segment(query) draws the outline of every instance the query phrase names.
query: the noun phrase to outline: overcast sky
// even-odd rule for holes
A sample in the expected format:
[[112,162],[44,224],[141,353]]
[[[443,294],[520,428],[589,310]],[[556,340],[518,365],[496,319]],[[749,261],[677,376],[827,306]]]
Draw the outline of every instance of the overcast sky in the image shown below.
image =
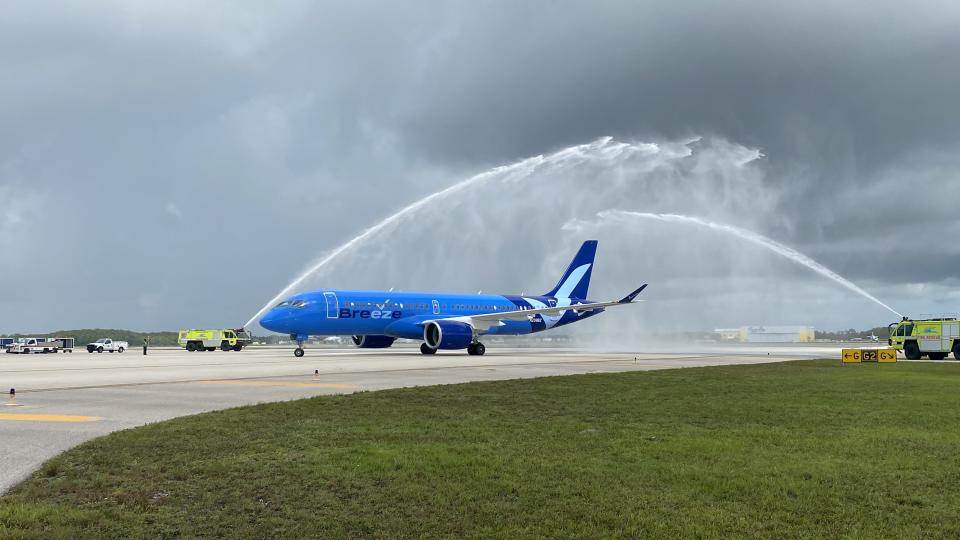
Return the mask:
[[[120,0],[0,2],[0,332],[96,327],[167,329],[241,324],[310,262],[417,199],[489,169],[607,137],[634,145],[654,143],[677,154],[571,166],[533,183],[498,184],[459,200],[379,235],[320,282],[328,287],[543,290],[585,235],[601,238],[599,268],[617,268],[591,290],[601,295],[619,294],[646,280],[656,309],[681,326],[769,323],[812,324],[828,329],[888,323],[892,315],[811,274],[708,232],[656,223],[560,228],[569,219],[588,220],[604,208],[692,214],[749,228],[802,251],[909,314],[960,310],[960,64],[960,4],[953,2],[562,2],[173,2]],[[656,269],[697,268],[682,278]],[[702,248],[722,251],[704,265]],[[750,300],[732,310],[729,295]],[[683,314],[699,306],[700,317],[692,321]],[[645,276],[628,273],[642,261]],[[527,197],[539,205],[507,204]]]

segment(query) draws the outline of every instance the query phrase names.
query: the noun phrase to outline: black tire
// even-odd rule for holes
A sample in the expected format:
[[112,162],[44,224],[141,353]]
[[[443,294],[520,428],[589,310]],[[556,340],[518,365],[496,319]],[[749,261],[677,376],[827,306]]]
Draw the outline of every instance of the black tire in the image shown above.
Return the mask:
[[929,355],[930,359],[935,360],[943,360],[947,357],[948,353],[929,353]]
[[31,352],[32,351],[28,348],[27,348],[23,350],[23,354],[30,354]]
[[295,349],[294,354],[295,357],[299,358],[304,356],[305,352],[302,348],[299,347]]
[[921,359],[922,355],[920,351],[919,347],[916,341],[909,341],[904,344],[904,353],[906,358],[910,360],[917,360]]
[[217,348],[215,347],[207,347],[206,350],[207,352],[211,352],[216,351]]
[[104,351],[103,347],[101,345],[100,347],[96,347],[98,348],[96,349],[98,353],[103,353]]
[[117,352],[119,353],[123,353],[125,349],[123,347],[119,347]]
[[188,342],[186,345],[186,350],[189,352],[194,352],[196,349],[196,347],[194,343],[192,342]]
[[430,347],[425,343],[424,343],[420,345],[420,349],[421,353],[425,355],[432,355],[436,353],[437,351],[438,350]]
[[243,345],[239,343],[238,343],[233,347],[233,351],[238,352],[242,351]]
[[960,360],[960,341],[956,341],[954,344],[952,349],[953,353],[955,359]]
[[223,352],[226,352],[232,350],[233,348],[229,343],[229,342],[225,340],[221,343],[221,347],[220,347]]
[[482,343],[478,342],[478,343],[474,344],[474,353],[472,354],[479,356],[483,356],[485,353],[485,347]]

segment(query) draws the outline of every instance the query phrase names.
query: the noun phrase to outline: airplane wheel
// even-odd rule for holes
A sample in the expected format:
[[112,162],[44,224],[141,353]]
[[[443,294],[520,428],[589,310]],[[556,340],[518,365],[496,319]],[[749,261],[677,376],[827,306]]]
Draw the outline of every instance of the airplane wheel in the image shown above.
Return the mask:
[[436,353],[437,349],[432,348],[426,345],[428,344],[425,343],[421,344],[420,349],[421,353],[425,355],[431,355]]
[[297,358],[304,356],[305,353],[303,349],[299,347],[295,349],[294,353],[295,357],[299,357]]
[[474,343],[469,345],[467,349],[469,355],[475,355],[482,356],[485,352],[485,347],[482,343]]

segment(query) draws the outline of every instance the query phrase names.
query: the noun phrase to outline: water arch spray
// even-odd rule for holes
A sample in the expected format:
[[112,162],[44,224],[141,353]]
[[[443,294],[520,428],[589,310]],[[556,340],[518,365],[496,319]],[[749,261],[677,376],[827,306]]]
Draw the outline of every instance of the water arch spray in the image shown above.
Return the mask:
[[806,255],[794,249],[755,232],[731,225],[706,220],[698,217],[676,214],[654,213],[618,210],[606,210],[596,214],[600,221],[639,219],[654,220],[663,222],[687,224],[709,229],[731,235],[764,248],[770,251],[808,268],[859,295],[875,303],[902,318],[902,314],[850,281]]
[[259,309],[243,327],[249,327],[271,307],[294,291],[309,278],[322,270],[343,254],[362,246],[395,224],[416,215],[419,211],[450,198],[463,194],[475,186],[491,182],[516,182],[524,180],[540,167],[564,167],[584,161],[596,160],[613,161],[639,153],[645,154],[659,151],[657,145],[650,144],[617,142],[608,136],[589,143],[568,147],[548,155],[540,155],[524,159],[508,165],[500,166],[461,181],[451,186],[423,197],[361,232],[356,236],[332,250],[301,273]]

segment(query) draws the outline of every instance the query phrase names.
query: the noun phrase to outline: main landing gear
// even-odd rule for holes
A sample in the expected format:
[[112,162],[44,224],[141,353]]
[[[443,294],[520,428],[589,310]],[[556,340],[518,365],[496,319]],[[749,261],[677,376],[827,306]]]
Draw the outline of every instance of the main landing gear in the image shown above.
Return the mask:
[[[474,355],[481,356],[485,354],[485,347],[481,342],[476,342],[470,344],[467,348],[468,355]],[[422,343],[420,347],[420,352],[425,355],[431,355],[436,354],[437,350],[436,348],[429,347],[426,343]]]

